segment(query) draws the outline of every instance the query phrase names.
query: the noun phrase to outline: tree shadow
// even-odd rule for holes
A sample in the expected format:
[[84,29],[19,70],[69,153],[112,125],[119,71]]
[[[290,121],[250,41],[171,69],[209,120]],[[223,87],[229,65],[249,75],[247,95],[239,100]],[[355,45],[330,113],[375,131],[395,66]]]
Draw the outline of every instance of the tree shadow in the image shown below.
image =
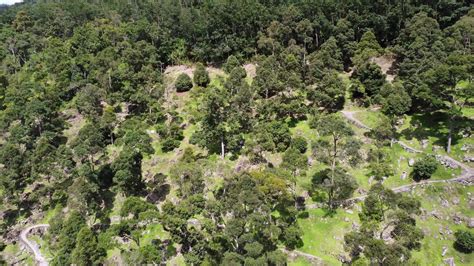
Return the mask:
[[[443,112],[430,112],[432,113],[413,114],[410,122],[410,126],[398,133],[396,137],[398,138],[402,136],[407,140],[411,140],[415,139],[419,140],[426,139],[430,137],[438,138],[433,143],[433,145],[444,146],[446,145],[448,138],[449,124],[449,116]],[[457,133],[463,129],[472,127],[472,120],[465,117],[455,119],[454,123],[454,131],[452,137],[452,145],[456,145],[462,137]]]

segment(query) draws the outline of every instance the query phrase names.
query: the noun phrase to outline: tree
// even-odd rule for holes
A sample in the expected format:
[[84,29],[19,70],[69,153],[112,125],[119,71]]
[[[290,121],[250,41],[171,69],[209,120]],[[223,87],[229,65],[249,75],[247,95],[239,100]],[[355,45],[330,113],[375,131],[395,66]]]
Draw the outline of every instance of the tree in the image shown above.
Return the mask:
[[380,67],[376,63],[366,62],[355,69],[351,76],[352,80],[360,82],[359,85],[357,82],[352,88],[352,98],[369,98],[374,97],[378,95],[382,87],[385,83],[385,76],[382,72]]
[[80,113],[86,116],[86,117],[95,121],[102,115],[102,110],[101,101],[103,98],[103,91],[95,86],[91,84],[87,84],[86,86],[79,91],[76,97],[76,106],[79,112]]
[[307,150],[308,144],[305,138],[300,136],[297,136],[291,140],[291,142],[290,146],[293,148],[297,149],[299,152],[304,154]]
[[281,167],[282,167],[290,171],[293,175],[294,176],[296,176],[298,172],[306,170],[308,165],[308,159],[306,155],[301,153],[300,151],[295,148],[291,147],[285,151],[285,152],[282,158],[282,162]]
[[352,59],[353,63],[358,66],[362,65],[365,63],[367,63],[370,58],[377,56],[383,53],[383,49],[378,42],[373,32],[370,30],[365,32],[362,36],[361,40],[357,43],[354,57]]
[[134,219],[137,219],[140,213],[142,213],[148,210],[156,210],[156,208],[151,204],[142,200],[139,197],[133,196],[129,197],[127,197],[120,210],[120,214],[122,217],[126,217],[130,214],[132,214]]
[[175,82],[175,87],[177,92],[185,92],[190,90],[193,86],[193,84],[191,79],[188,74],[182,73],[181,73],[177,78]]
[[232,55],[228,57],[225,64],[223,66],[224,71],[228,74],[230,74],[230,73],[234,68],[242,66],[241,65],[241,64],[237,58],[236,56]]
[[458,250],[464,253],[471,254],[474,250],[474,235],[471,231],[465,230],[459,230],[455,232],[455,238],[454,247]]
[[341,79],[336,72],[331,71],[324,74],[321,81],[316,83],[315,88],[311,88],[307,95],[308,98],[315,106],[320,107],[329,112],[333,112],[342,109],[345,101],[345,86]]
[[84,226],[77,235],[76,242],[76,246],[72,252],[71,260],[74,264],[81,265],[100,265],[102,260],[106,255],[106,251],[99,247],[97,242],[97,238],[91,230],[86,226]]
[[[338,160],[343,156],[352,157],[357,157],[358,151],[360,145],[349,138],[354,134],[350,127],[341,117],[336,114],[330,114],[322,117],[317,121],[316,126],[318,131],[321,136],[328,137],[331,141],[320,140],[314,152],[319,152],[318,147],[323,149],[326,151],[329,161],[330,167],[329,173],[324,171],[320,180],[327,189],[328,199],[328,205],[332,208],[336,207],[335,203],[341,198],[338,195],[338,190],[344,191],[344,192],[352,190],[350,193],[341,193],[341,195],[345,196],[352,193],[355,182],[350,182],[351,177],[343,170],[337,167]],[[341,187],[337,187],[340,185],[344,185],[349,183],[348,190],[345,186]]]
[[421,203],[417,200],[413,198],[399,194],[395,194],[392,190],[384,188],[382,184],[375,184],[370,190],[362,206],[362,210],[359,216],[362,224],[359,228],[345,235],[345,247],[349,252],[354,262],[362,257],[366,257],[372,264],[395,265],[408,261],[411,255],[411,250],[419,250],[423,237],[423,233],[416,225],[416,220],[414,216],[420,214]]
[[66,220],[62,225],[58,239],[57,247],[59,247],[59,251],[52,262],[52,265],[68,265],[72,263],[71,253],[74,249],[76,245],[76,239],[79,232],[85,225],[85,221],[83,215],[75,211],[69,214],[69,216]]
[[415,162],[414,166],[413,167],[412,176],[415,181],[418,181],[427,179],[431,178],[432,174],[435,172],[438,167],[438,163],[436,159],[432,156],[426,155],[421,159]]
[[310,81],[316,81],[320,79],[324,76],[326,72],[335,71],[339,71],[343,70],[343,64],[341,51],[337,45],[337,41],[334,37],[330,37],[326,42],[321,45],[320,49],[309,56],[309,71]]
[[114,173],[113,180],[116,185],[118,189],[126,194],[136,194],[140,192],[144,187],[142,177],[142,173],[141,164],[143,157],[141,153],[134,149],[126,148],[121,151],[119,155],[112,164],[112,169]]
[[[462,116],[462,110],[466,103],[467,103],[474,98],[474,87],[471,82],[472,78],[472,67],[474,60],[474,56],[470,55],[453,55],[449,56],[446,63],[437,65],[431,70],[426,73],[427,82],[432,89],[433,105],[437,106],[441,109],[446,110],[449,118],[448,125],[449,130],[446,151],[450,154],[454,128],[456,119]],[[460,87],[459,82],[467,79],[468,85]]]
[[319,172],[313,176],[312,183],[314,189],[321,189],[327,193],[328,206],[332,209],[334,209],[345,200],[349,199],[353,194],[356,189],[357,189],[358,185],[354,178],[348,174],[345,170],[340,167],[336,166],[334,169],[328,168]]
[[209,74],[202,63],[198,63],[196,66],[196,67],[193,74],[193,80],[195,84],[201,87],[207,87],[210,81]]

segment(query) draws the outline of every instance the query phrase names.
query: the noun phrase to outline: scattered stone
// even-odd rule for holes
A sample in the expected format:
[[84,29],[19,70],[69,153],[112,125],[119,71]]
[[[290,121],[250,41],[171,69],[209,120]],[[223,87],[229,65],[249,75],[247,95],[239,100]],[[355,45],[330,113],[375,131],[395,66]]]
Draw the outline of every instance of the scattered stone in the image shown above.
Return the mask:
[[436,211],[432,211],[430,214],[435,218],[437,219],[441,219],[442,218],[441,214]]
[[442,199],[441,201],[441,205],[444,207],[449,207],[450,206],[448,201],[446,199]]
[[466,155],[463,157],[463,161],[466,162],[474,162],[474,156],[470,156]]
[[347,211],[346,209],[346,213],[353,214],[353,211],[348,209]]
[[432,147],[432,151],[435,152],[439,150],[440,150],[444,149],[442,147],[437,145],[433,145]]
[[459,149],[462,151],[470,151],[472,147],[471,145],[467,144],[463,144],[461,148]]
[[400,177],[402,179],[400,180],[405,180],[407,177],[407,172],[405,171],[403,171]]
[[344,254],[339,254],[338,257],[339,261],[343,263],[344,264],[350,263],[351,261],[351,259],[347,256]]
[[352,222],[352,230],[358,230],[360,227],[360,225],[355,222]]
[[374,176],[370,176],[368,180],[368,184],[371,185],[374,179]]
[[156,130],[148,130],[150,129],[146,130],[147,133],[151,135],[152,135],[156,134]]
[[443,260],[444,263],[450,266],[455,266],[454,259],[452,256],[451,258],[447,258]]
[[454,197],[452,200],[452,201],[454,205],[458,205],[460,203],[460,199],[458,197]]
[[467,227],[470,228],[474,228],[474,218],[469,218],[467,222]]
[[450,230],[449,226],[446,226],[445,228],[445,232],[448,236],[449,235],[453,234],[453,232],[454,231]]
[[457,214],[456,213],[453,217],[453,222],[457,225],[461,224],[462,222],[462,218]]
[[345,222],[349,222],[351,220],[347,217],[345,217],[344,220]]
[[421,140],[421,143],[422,149],[426,149],[428,147],[429,141],[428,139],[425,139]]
[[444,257],[446,254],[448,250],[449,249],[445,246],[442,247],[442,251],[441,255]]
[[415,161],[413,158],[410,158],[408,161],[408,165],[411,167],[414,165]]

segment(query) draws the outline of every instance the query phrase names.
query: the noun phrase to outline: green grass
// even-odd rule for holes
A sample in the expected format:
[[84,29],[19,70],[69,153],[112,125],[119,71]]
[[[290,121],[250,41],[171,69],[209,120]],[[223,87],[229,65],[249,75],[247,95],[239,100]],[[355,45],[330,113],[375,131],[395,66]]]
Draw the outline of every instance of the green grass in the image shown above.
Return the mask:
[[162,225],[160,224],[150,224],[149,226],[148,224],[143,235],[140,239],[140,244],[141,246],[145,246],[151,244],[152,240],[157,238],[163,240],[169,237],[169,233],[165,231]]
[[[352,221],[358,221],[357,215],[348,213],[343,210],[337,210],[337,214],[332,217],[325,217],[325,212],[321,209],[313,209],[308,211],[309,213],[309,218],[299,219],[298,222],[303,231],[303,240],[304,246],[297,250],[320,257],[326,262],[331,265],[336,265],[341,264],[336,257],[343,252],[343,240],[344,234],[350,231],[352,226]],[[344,221],[345,218],[349,219],[348,222]]]
[[[442,186],[438,184],[423,190],[417,188],[418,197],[422,203],[422,208],[426,209],[428,213],[435,210],[439,214],[445,219],[438,219],[428,214],[425,219],[417,219],[418,224],[425,232],[425,237],[422,242],[421,250],[413,253],[413,260],[417,262],[421,265],[441,265],[443,259],[453,257],[456,265],[473,265],[474,261],[474,255],[470,254],[466,254],[459,252],[453,248],[454,234],[448,234],[440,235],[440,226],[444,232],[447,227],[454,232],[459,229],[466,229],[465,221],[457,226],[452,220],[452,216],[456,214],[470,217],[474,217],[474,210],[469,207],[469,201],[467,197],[467,192],[474,193],[474,187],[465,187],[461,185]],[[442,199],[449,201],[449,207],[444,207],[440,204]],[[444,257],[441,256],[443,247],[447,247],[448,251]],[[457,205],[453,204],[453,198],[458,198],[461,202]]]
[[376,127],[384,115],[380,112],[366,109],[366,110],[353,114],[358,119],[363,123],[368,126],[372,128]]

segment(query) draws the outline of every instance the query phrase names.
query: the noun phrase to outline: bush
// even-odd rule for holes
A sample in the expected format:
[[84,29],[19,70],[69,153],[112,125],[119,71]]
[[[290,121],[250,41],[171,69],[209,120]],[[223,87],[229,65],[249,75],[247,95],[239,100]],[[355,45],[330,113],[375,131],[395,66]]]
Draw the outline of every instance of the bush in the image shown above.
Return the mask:
[[163,152],[168,152],[173,150],[178,147],[179,147],[180,143],[181,142],[172,138],[166,138],[162,143],[161,148]]
[[413,169],[412,176],[415,181],[418,181],[427,179],[431,178],[432,174],[437,170],[438,164],[437,160],[432,156],[427,155],[423,158],[415,163]]
[[200,64],[197,64],[196,68],[193,74],[193,80],[195,84],[201,87],[205,87],[209,84],[210,80],[209,74],[205,68],[203,64],[199,63]]
[[227,58],[226,63],[224,63],[223,68],[226,73],[230,74],[230,73],[234,68],[239,66],[241,65],[239,61],[236,56],[232,55]]
[[185,92],[190,90],[193,86],[193,84],[191,79],[188,74],[183,73],[179,75],[175,83],[175,85],[177,92]]
[[296,149],[301,153],[305,153],[307,150],[307,146],[308,144],[305,138],[299,136],[294,138],[293,138],[291,143],[291,147],[295,148]]
[[454,248],[461,252],[466,253],[472,253],[474,250],[474,234],[469,231],[465,230],[459,230],[454,234],[456,238],[456,239],[454,243]]

